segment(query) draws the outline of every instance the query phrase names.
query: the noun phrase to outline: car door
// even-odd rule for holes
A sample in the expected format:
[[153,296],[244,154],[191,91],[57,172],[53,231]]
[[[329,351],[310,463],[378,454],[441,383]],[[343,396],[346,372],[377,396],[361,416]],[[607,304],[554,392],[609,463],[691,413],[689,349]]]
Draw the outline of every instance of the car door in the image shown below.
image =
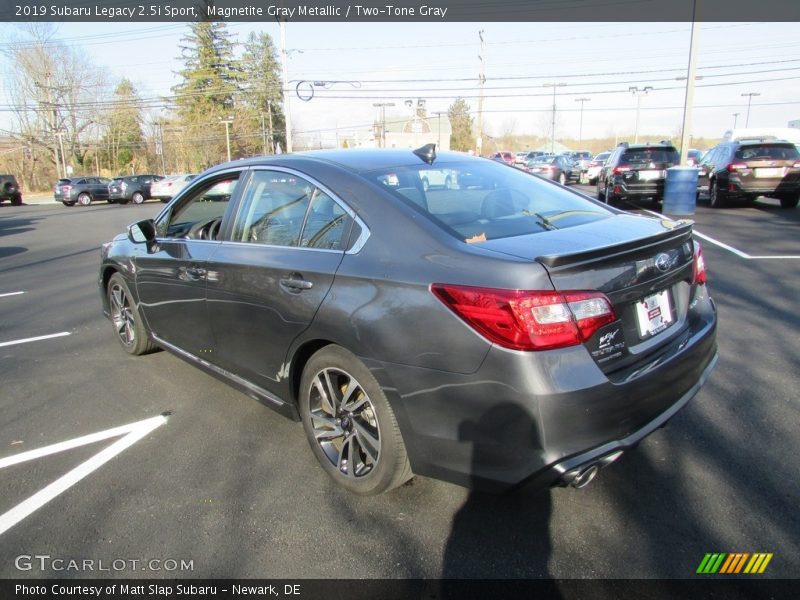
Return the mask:
[[[204,178],[196,183],[174,204],[167,207],[156,220],[157,244],[154,252],[143,251],[135,257],[136,271],[135,282],[142,312],[150,330],[158,339],[197,357],[208,359],[213,345],[213,338],[206,305],[207,263],[221,245],[217,235],[232,206],[230,199],[235,194],[241,170],[234,170]],[[221,186],[225,186],[226,194],[219,193]]]
[[710,150],[703,158],[698,166],[698,177],[697,188],[698,192],[706,193],[708,192],[709,178],[710,174],[713,170],[714,158],[720,147],[715,147]]
[[270,391],[279,393],[278,382],[284,377],[287,349],[295,338],[308,327],[331,286],[345,250],[344,246],[353,223],[353,214],[322,185],[296,173],[268,168],[252,170],[232,227],[208,266],[208,309],[216,342],[213,352],[216,364]]

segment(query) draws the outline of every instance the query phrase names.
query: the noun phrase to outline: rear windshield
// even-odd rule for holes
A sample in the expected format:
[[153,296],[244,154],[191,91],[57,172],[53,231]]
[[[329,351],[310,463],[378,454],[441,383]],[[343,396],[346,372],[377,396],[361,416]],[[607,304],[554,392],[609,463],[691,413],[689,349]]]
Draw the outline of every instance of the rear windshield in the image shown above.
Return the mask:
[[679,162],[679,156],[676,148],[640,148],[627,150],[622,154],[621,162],[633,164],[638,163],[675,163]]
[[[448,163],[438,168],[421,165],[417,167],[402,167],[366,173],[365,177],[383,187],[396,198],[418,210],[454,237],[468,243],[478,243],[490,240],[573,227],[613,216],[609,210],[573,192],[518,169],[512,169],[489,160],[464,163]],[[422,184],[423,179],[429,182],[427,191]]]
[[772,159],[775,160],[789,160],[799,158],[800,154],[795,146],[790,144],[761,144],[757,145],[740,146],[736,151],[735,159],[746,160]]

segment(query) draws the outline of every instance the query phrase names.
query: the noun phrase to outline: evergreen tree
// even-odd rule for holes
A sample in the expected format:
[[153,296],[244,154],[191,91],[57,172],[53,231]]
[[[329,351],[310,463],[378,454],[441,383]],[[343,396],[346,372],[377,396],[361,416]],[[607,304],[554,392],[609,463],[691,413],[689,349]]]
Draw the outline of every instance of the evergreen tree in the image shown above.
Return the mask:
[[225,24],[221,22],[201,21],[189,24],[189,33],[181,39],[181,56],[185,66],[179,73],[183,80],[173,88],[176,98],[177,115],[180,123],[186,128],[186,138],[191,144],[189,162],[198,168],[215,164],[225,160],[225,132],[221,120],[234,115],[236,107],[235,100],[239,85],[239,66],[234,54],[234,43]]
[[466,151],[475,147],[475,139],[472,131],[473,117],[470,116],[470,107],[463,98],[457,98],[448,109],[448,116],[451,126],[450,148],[453,150]]
[[[264,133],[267,139],[267,152],[273,152],[278,142],[285,148],[285,125],[282,101],[282,87],[280,67],[275,46],[270,36],[264,32],[258,33],[251,32],[244,44],[244,50],[241,62],[241,84],[244,92],[241,110],[242,120],[248,131],[257,131],[260,135],[246,138],[247,148],[250,154],[264,154]],[[272,140],[269,139],[270,125],[270,115],[272,124]]]

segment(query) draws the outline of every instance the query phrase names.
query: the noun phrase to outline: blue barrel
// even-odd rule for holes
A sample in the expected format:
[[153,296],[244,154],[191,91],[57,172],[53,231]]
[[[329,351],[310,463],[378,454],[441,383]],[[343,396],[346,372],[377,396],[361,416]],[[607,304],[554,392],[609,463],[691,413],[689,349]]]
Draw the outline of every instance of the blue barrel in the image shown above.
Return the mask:
[[691,215],[695,213],[698,175],[698,169],[694,167],[682,167],[676,166],[666,170],[666,175],[662,213],[676,215]]

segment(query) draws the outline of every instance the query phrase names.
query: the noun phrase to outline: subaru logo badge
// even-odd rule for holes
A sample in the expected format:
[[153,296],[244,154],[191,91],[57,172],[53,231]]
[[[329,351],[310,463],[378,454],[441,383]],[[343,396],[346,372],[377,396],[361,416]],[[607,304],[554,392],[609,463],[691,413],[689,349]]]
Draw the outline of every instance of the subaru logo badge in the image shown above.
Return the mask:
[[668,254],[664,253],[660,253],[655,259],[655,265],[659,271],[663,272],[667,272],[671,266],[672,262]]

